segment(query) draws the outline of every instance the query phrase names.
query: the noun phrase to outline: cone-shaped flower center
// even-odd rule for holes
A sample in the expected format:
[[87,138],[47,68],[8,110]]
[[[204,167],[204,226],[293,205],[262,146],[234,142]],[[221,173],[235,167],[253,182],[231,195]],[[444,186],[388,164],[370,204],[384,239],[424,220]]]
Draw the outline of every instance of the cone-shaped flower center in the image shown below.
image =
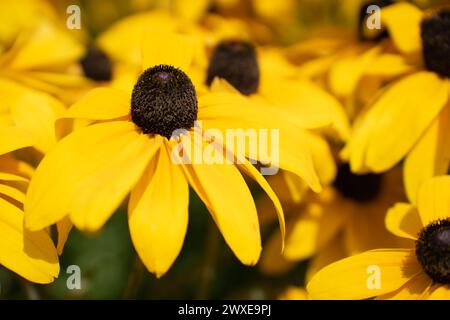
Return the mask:
[[170,139],[174,131],[180,129],[188,129],[192,127],[197,118],[198,106],[196,92],[193,84],[187,75],[182,71],[174,67],[166,65],[161,65],[148,69],[142,73],[134,87],[131,100],[131,116],[134,123],[141,128],[144,133],[151,134],[159,134]]
[[450,284],[450,219],[445,219],[430,224],[422,230],[416,243],[416,255],[425,272],[430,276],[435,283],[446,284]]
[[210,85],[216,77],[222,78],[226,80],[243,94],[248,95],[255,93],[258,89],[260,77],[260,73],[257,58],[256,51],[253,45],[247,42],[238,40],[230,40],[221,42],[215,49],[210,60],[207,77],[207,85]]
[[450,8],[446,8],[430,15],[423,20],[421,26],[421,34],[425,64],[428,70],[433,71],[445,77],[450,77]]
[[343,196],[359,202],[367,202],[372,200],[376,198],[379,194],[381,189],[382,179],[382,175],[376,174],[369,174],[359,175],[352,173],[348,164],[342,164],[339,168],[334,184],[336,188]]
[[106,53],[95,47],[90,47],[87,51],[85,56],[82,58],[80,62],[85,76],[93,80],[98,81],[110,81],[112,78],[112,64]]

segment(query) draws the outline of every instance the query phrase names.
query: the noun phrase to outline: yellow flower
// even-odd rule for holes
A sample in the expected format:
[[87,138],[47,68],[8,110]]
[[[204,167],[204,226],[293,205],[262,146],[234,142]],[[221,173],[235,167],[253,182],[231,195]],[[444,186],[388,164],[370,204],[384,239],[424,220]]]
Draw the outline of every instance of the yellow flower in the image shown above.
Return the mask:
[[[386,11],[395,5],[390,4],[390,1],[368,1],[361,6],[357,35],[351,35],[345,30],[338,29],[333,32],[327,31],[327,36],[317,35],[288,49],[287,53],[290,59],[297,60],[300,65],[298,71],[300,75],[321,80],[337,98],[343,102],[349,116],[353,119],[367,103],[371,101],[376,93],[385,83],[411,72],[417,68],[408,56],[394,46],[393,42],[389,37],[393,28],[397,27],[398,21],[394,19],[384,21],[384,9],[381,14],[383,24],[381,29],[369,30],[366,25],[366,19],[373,16],[366,11],[370,3],[381,7],[386,6]],[[405,11],[403,16],[408,16],[409,12]]]
[[279,295],[278,300],[307,300],[307,293],[305,289],[297,287],[291,286],[286,289]]
[[59,273],[59,264],[57,251],[49,234],[45,231],[30,232],[23,227],[24,221],[23,202],[25,198],[25,191],[32,173],[33,169],[23,162],[17,160],[5,152],[25,147],[31,144],[27,134],[19,128],[0,125],[0,170],[0,264],[16,273],[29,281],[39,283],[51,283]]
[[416,240],[415,247],[398,249],[379,249],[365,252],[339,261],[328,266],[318,272],[308,284],[307,289],[311,299],[364,299],[374,297],[381,299],[450,299],[450,202],[450,176],[439,176],[425,182],[418,191],[417,206],[406,203],[398,203],[389,210],[386,219],[386,225],[389,230],[399,237]]
[[[134,245],[140,257],[148,269],[160,277],[168,270],[181,250],[188,222],[188,184],[192,187],[206,205],[229,246],[243,263],[251,265],[258,261],[261,249],[258,218],[252,197],[239,169],[257,181],[272,199],[277,209],[282,230],[284,231],[283,213],[278,200],[265,180],[247,158],[254,156],[263,163],[267,163],[267,156],[254,154],[250,149],[236,150],[219,138],[218,131],[225,138],[227,129],[279,129],[279,161],[274,160],[273,164],[299,175],[317,192],[321,188],[306,144],[297,138],[297,129],[269,111],[260,109],[251,101],[240,95],[228,93],[211,93],[198,96],[198,104],[194,85],[188,77],[195,46],[189,38],[176,34],[161,32],[146,32],[143,44],[143,72],[133,90],[130,103],[130,93],[110,88],[96,88],[68,110],[64,117],[97,120],[93,125],[75,131],[62,140],[41,162],[30,184],[25,202],[26,226],[31,230],[40,230],[68,216],[76,227],[89,231],[98,230],[131,191],[129,206],[129,228]],[[204,163],[192,158],[192,148],[199,148],[203,153],[213,151],[224,163]],[[187,130],[176,138],[170,138],[173,130],[182,128]],[[214,139],[205,135],[210,129],[215,130]],[[230,151],[237,164],[228,163]],[[194,124],[195,119],[201,121],[202,131]],[[270,149],[270,144],[261,147]]]
[[448,137],[447,139],[449,113],[450,71],[449,59],[450,35],[450,10],[445,8],[425,15],[417,8],[407,3],[398,3],[382,11],[382,16],[389,27],[389,31],[395,44],[404,54],[425,62],[416,66],[422,69],[397,81],[380,93],[377,99],[363,115],[356,121],[354,131],[343,154],[350,162],[353,171],[360,172],[370,170],[378,173],[387,170],[406,157],[404,168],[406,190],[410,201],[415,201],[417,189],[422,182],[435,175],[447,173],[449,154]]
[[[283,201],[280,197],[287,215],[285,250],[280,255],[279,246],[279,235],[273,233],[264,248],[260,266],[263,272],[271,274],[279,274],[288,270],[300,261],[312,258],[307,271],[306,280],[310,279],[319,269],[339,259],[368,250],[386,246],[398,247],[405,245],[405,241],[400,241],[386,230],[384,220],[386,210],[398,200],[403,198],[403,191],[401,187],[401,172],[394,170],[382,175],[369,174],[360,176],[351,173],[347,164],[341,164],[333,186],[325,187],[323,193],[316,195],[312,195],[305,192],[302,198],[296,203]],[[275,192],[279,195],[279,189],[271,183]],[[300,182],[293,180],[296,184]]]

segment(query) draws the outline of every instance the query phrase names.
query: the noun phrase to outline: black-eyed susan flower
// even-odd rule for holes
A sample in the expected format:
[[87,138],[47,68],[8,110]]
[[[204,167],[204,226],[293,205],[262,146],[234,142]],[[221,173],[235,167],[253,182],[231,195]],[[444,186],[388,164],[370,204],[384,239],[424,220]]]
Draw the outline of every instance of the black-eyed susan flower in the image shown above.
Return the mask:
[[[305,191],[302,199],[295,203],[284,201],[287,223],[286,232],[285,249],[282,254],[276,248],[280,242],[275,233],[270,237],[265,247],[260,265],[263,272],[270,274],[280,274],[294,267],[296,263],[308,259],[312,259],[308,267],[306,278],[310,279],[319,269],[339,259],[368,250],[383,247],[399,247],[405,244],[387,231],[384,224],[385,211],[400,199],[404,199],[404,195],[401,185],[401,170],[394,170],[382,175],[373,174],[361,175],[351,174],[348,164],[341,164],[333,184],[324,188],[323,192],[317,195],[312,195]],[[274,186],[275,193],[280,191]]]
[[6,154],[6,152],[26,147],[32,144],[32,140],[28,133],[16,127],[0,125],[0,232],[0,264],[28,280],[37,283],[52,283],[59,273],[59,264],[57,251],[50,236],[45,230],[34,232],[27,231],[23,226],[24,222],[23,202],[25,198],[25,191],[33,170],[29,165],[17,160],[10,154]]
[[[297,129],[272,112],[263,109],[239,94],[223,93],[197,94],[195,85],[189,77],[189,69],[194,53],[194,46],[190,39],[181,35],[162,32],[147,32],[143,44],[143,70],[131,93],[111,88],[94,89],[68,110],[64,117],[92,119],[97,122],[87,127],[77,130],[62,139],[40,164],[30,184],[25,204],[26,226],[31,230],[42,229],[66,217],[78,228],[89,231],[98,230],[130,192],[129,211],[129,225],[131,237],[138,254],[149,270],[160,276],[168,270],[181,249],[187,226],[188,190],[189,184],[205,203],[230,248],[243,263],[251,265],[258,261],[261,249],[258,218],[253,200],[239,169],[257,181],[272,199],[276,207],[283,231],[284,222],[280,203],[267,183],[248,159],[258,160],[267,165],[269,158],[263,153],[256,154],[249,148],[233,148],[221,139],[229,129],[279,129],[279,160],[273,159],[273,164],[299,175],[317,192],[321,189],[307,145],[297,138]],[[211,163],[197,160],[192,148],[207,154],[216,154],[216,160]],[[273,141],[260,147],[265,151],[274,145]],[[213,137],[204,134],[210,129],[215,130]],[[196,124],[200,120],[203,131]],[[175,130],[180,130],[177,135],[172,136]]]
[[417,206],[407,203],[398,203],[389,210],[386,217],[386,226],[394,234],[399,237],[415,240],[415,246],[398,249],[379,249],[365,252],[336,262],[319,271],[312,279],[307,287],[311,299],[365,299],[373,297],[380,299],[450,299],[450,213],[449,208],[450,176],[440,176],[424,182],[418,191]]
[[397,81],[382,91],[368,109],[355,123],[355,130],[343,154],[350,162],[352,170],[381,172],[390,168],[406,157],[404,169],[406,190],[410,201],[415,202],[417,189],[421,182],[435,175],[448,173],[448,150],[446,134],[448,130],[449,81],[450,71],[449,63],[450,29],[450,10],[446,7],[423,14],[419,9],[409,3],[398,3],[382,11],[382,16],[393,40],[399,50],[419,62],[416,66],[421,69]]

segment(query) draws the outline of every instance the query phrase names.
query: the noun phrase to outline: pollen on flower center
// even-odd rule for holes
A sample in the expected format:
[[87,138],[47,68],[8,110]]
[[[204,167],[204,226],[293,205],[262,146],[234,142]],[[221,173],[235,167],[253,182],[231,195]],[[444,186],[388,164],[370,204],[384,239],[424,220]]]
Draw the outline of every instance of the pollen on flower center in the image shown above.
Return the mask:
[[450,219],[445,219],[430,224],[422,230],[416,243],[416,255],[426,274],[430,276],[435,283],[446,284],[450,284]]
[[89,78],[96,81],[110,81],[112,78],[112,64],[110,60],[106,54],[101,50],[95,47],[90,47],[87,51],[85,56],[81,59],[80,63],[82,67],[84,75]]
[[131,114],[132,120],[144,133],[151,134],[159,134],[170,139],[174,131],[180,129],[188,129],[194,126],[194,123],[197,118],[198,106],[196,92],[193,84],[187,75],[182,71],[174,67],[166,65],[159,65],[146,70],[142,73],[134,87],[131,100]]
[[421,34],[425,64],[428,70],[436,72],[442,76],[446,77],[450,77],[450,8],[447,8],[434,13],[424,19],[421,24]]
[[369,29],[367,25],[367,18],[373,13],[367,10],[372,6],[376,6],[381,9],[381,8],[386,7],[394,3],[392,0],[370,0],[372,1],[367,1],[362,4],[360,8],[358,26],[359,26],[358,33],[359,39],[362,41],[372,41],[376,42],[388,37],[388,33],[386,29],[378,30],[374,31]]
[[210,62],[207,75],[207,85],[210,85],[216,77],[222,78],[226,80],[243,94],[248,95],[255,93],[258,89],[260,77],[260,72],[257,58],[256,51],[253,45],[247,42],[238,40],[227,40],[218,44],[213,53]]
[[369,174],[359,175],[352,173],[348,164],[342,164],[339,168],[334,184],[335,187],[343,196],[359,202],[366,202],[370,201],[374,199],[378,196],[381,189],[382,179],[382,175],[378,174]]

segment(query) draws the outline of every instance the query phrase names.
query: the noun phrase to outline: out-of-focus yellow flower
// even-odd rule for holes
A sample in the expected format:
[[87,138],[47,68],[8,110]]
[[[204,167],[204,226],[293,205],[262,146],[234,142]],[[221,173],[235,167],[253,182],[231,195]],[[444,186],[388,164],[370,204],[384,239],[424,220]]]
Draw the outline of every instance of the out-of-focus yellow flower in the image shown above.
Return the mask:
[[11,154],[5,153],[28,146],[33,142],[28,133],[17,127],[0,124],[0,250],[0,264],[32,282],[41,283],[51,283],[59,273],[59,264],[57,251],[47,231],[30,232],[24,228],[24,214],[22,209],[25,196],[25,191],[32,173],[33,169],[26,164],[13,158]]
[[384,21],[397,48],[404,54],[424,63],[418,63],[415,67],[421,69],[397,81],[381,92],[375,101],[356,122],[354,131],[342,155],[350,161],[352,170],[356,172],[371,171],[382,172],[392,167],[406,157],[404,166],[406,191],[411,202],[415,202],[417,190],[422,182],[435,175],[447,173],[450,158],[449,153],[448,138],[449,118],[450,66],[448,57],[450,53],[450,9],[446,8],[428,13],[423,13],[413,5],[406,3],[398,3],[381,11]]
[[336,262],[324,268],[317,273],[308,284],[307,289],[311,299],[365,299],[373,297],[380,299],[437,299],[450,300],[450,267],[449,263],[450,245],[450,176],[439,176],[427,181],[420,187],[417,197],[416,205],[405,203],[398,203],[389,210],[386,219],[386,226],[396,236],[416,241],[415,246],[398,249],[379,249],[365,252]]
[[[227,144],[217,136],[215,140],[203,135],[207,129],[219,130],[225,138],[227,129],[267,129],[276,128],[279,132],[279,160],[272,164],[299,175],[317,192],[321,189],[307,145],[302,141],[292,144],[297,134],[297,129],[269,110],[260,109],[255,103],[238,94],[226,93],[207,93],[196,96],[195,86],[188,77],[195,50],[195,41],[182,35],[164,32],[147,31],[143,43],[142,67],[144,71],[133,89],[130,109],[130,93],[111,88],[94,89],[68,110],[64,117],[92,119],[99,122],[68,135],[43,159],[31,181],[25,204],[26,226],[32,230],[42,229],[67,216],[78,228],[89,231],[96,231],[104,224],[130,191],[129,214],[130,233],[137,252],[148,269],[160,277],[168,270],[181,250],[187,226],[188,184],[194,189],[207,206],[230,248],[243,263],[251,265],[258,261],[261,249],[258,218],[251,194],[238,168],[258,182],[273,201],[284,233],[284,219],[280,203],[266,181],[247,158],[254,155],[251,150],[227,149]],[[222,164],[200,162],[191,158],[193,145],[197,148],[214,148],[226,162]],[[227,164],[224,153],[231,153],[239,162],[235,165]],[[178,141],[171,137],[173,130],[182,128],[188,131],[178,136]],[[264,163],[268,160],[261,153],[254,159]],[[149,85],[160,86],[160,90],[150,90]],[[181,147],[180,154],[172,152],[175,147]],[[201,123],[201,129],[194,125],[197,118]],[[182,162],[181,156],[188,157],[189,163]]]
[[[294,266],[296,262],[312,258],[307,274],[307,280],[324,266],[337,260],[367,250],[387,246],[398,247],[405,244],[385,230],[384,219],[386,210],[396,202],[404,197],[401,185],[401,174],[400,170],[394,170],[382,175],[372,175],[361,176],[353,175],[350,171],[348,165],[344,164],[340,168],[333,186],[326,187],[322,193],[317,195],[305,194],[301,200],[296,203],[283,202],[287,217],[286,240],[284,253],[280,254],[279,248],[279,235],[273,234],[269,239],[262,256],[261,267],[263,272],[275,274],[285,272]],[[277,194],[281,191],[271,184]]]

